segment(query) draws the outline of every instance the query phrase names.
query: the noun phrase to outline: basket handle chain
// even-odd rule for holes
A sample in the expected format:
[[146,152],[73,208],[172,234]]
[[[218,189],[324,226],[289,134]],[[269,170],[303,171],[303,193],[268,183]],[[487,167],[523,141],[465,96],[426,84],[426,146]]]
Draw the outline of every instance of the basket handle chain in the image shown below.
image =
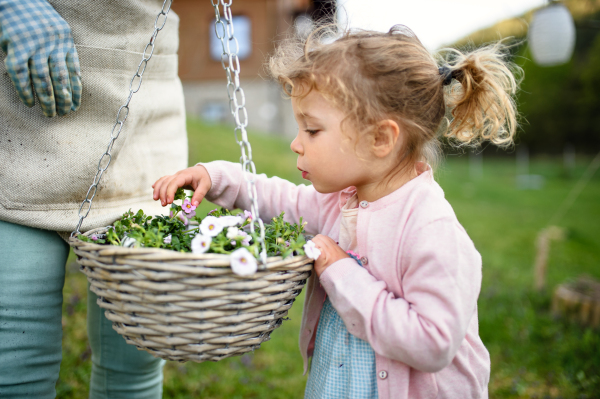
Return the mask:
[[[260,219],[255,181],[256,168],[252,158],[252,150],[248,138],[246,128],[248,124],[248,116],[245,104],[245,97],[244,92],[240,85],[240,62],[238,56],[239,44],[234,35],[233,17],[230,6],[233,0],[211,0],[215,13],[215,34],[222,44],[221,64],[226,73],[227,81],[227,92],[229,100],[229,106],[236,125],[234,132],[236,141],[240,147],[241,151],[240,163],[244,172],[244,178],[247,184],[248,195],[251,201],[251,211],[252,215],[251,226],[251,233],[255,232],[255,221],[260,225],[260,236],[259,241],[261,245],[260,259],[263,265],[266,265],[267,256],[265,244],[265,229],[263,221]],[[220,13],[219,6],[222,6],[223,14]]]
[[[76,229],[71,233],[71,237],[81,234],[80,230],[84,219],[88,216],[92,206],[92,202],[96,194],[101,179],[110,164],[112,157],[111,153],[114,143],[119,136],[122,130],[129,113],[129,105],[133,95],[138,92],[141,86],[143,76],[148,62],[152,57],[155,47],[155,41],[158,34],[164,27],[172,4],[172,0],[164,0],[161,10],[157,16],[154,23],[154,30],[149,42],[145,47],[143,53],[143,58],[139,64],[136,72],[130,81],[129,90],[129,94],[124,104],[119,108],[115,123],[112,129],[109,143],[106,150],[101,157],[98,164],[96,174],[92,183],[87,192],[86,196],[81,205],[78,212],[79,220]],[[87,203],[87,209],[83,209]]]
[[[233,0],[210,0],[215,10],[215,32],[222,45],[221,64],[227,75],[227,92],[229,99],[230,109],[236,123],[235,134],[236,142],[240,145],[241,151],[240,162],[242,166],[251,204],[251,233],[255,232],[255,223],[258,222],[260,229],[260,238],[261,248],[260,259],[262,263],[266,264],[265,230],[264,224],[260,218],[257,202],[257,193],[254,178],[256,170],[252,157],[251,145],[248,140],[246,129],[248,122],[244,92],[240,85],[240,65],[238,56],[239,44],[234,35],[233,19],[230,7]],[[101,179],[110,164],[112,157],[111,153],[114,143],[121,133],[129,112],[129,104],[134,94],[139,91],[147,64],[153,54],[157,35],[164,28],[173,0],[164,0],[161,10],[155,20],[153,33],[149,42],[144,49],[142,59],[129,85],[129,94],[124,104],[119,108],[115,123],[112,128],[110,140],[106,150],[102,155],[99,161],[96,174],[78,211],[79,220],[76,228],[70,236],[81,234],[80,230],[84,219],[88,216]],[[220,14],[219,3],[223,8],[223,19]],[[231,42],[235,45],[234,50],[230,48]],[[238,137],[238,131],[241,135],[241,141]],[[240,118],[240,111],[244,118]],[[83,209],[87,203],[87,209]]]

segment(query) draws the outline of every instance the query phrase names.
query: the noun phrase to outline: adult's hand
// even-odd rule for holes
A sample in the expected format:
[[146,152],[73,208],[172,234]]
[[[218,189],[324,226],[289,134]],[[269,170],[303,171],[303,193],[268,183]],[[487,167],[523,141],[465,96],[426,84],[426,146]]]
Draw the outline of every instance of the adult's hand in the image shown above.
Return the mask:
[[46,0],[0,0],[0,47],[6,54],[5,65],[21,101],[29,107],[35,106],[34,89],[44,114],[47,118],[66,114],[79,108],[82,90],[78,55],[74,45],[70,27],[67,23]]

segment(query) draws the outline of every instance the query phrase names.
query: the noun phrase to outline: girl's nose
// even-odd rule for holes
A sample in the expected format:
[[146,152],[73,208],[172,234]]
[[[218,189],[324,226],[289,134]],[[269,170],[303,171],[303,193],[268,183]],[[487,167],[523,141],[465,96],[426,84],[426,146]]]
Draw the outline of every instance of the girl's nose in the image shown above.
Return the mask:
[[299,135],[297,135],[290,145],[291,150],[296,153],[300,155],[302,155],[303,149],[301,143],[300,145]]

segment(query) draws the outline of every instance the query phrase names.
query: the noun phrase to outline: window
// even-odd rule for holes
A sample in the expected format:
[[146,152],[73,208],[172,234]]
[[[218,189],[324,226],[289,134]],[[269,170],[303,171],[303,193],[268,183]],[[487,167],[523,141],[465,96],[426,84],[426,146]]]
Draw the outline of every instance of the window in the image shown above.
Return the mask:
[[[234,28],[234,35],[237,40],[239,45],[238,58],[242,60],[250,56],[252,48],[251,39],[251,24],[249,16],[233,16],[232,21]],[[209,24],[210,50],[210,55],[212,59],[220,61],[223,51],[220,39],[216,37],[214,19],[213,23]],[[219,29],[219,36],[227,37],[226,36],[225,32],[222,32],[223,28],[219,23],[216,28]],[[230,45],[230,49],[232,52],[236,50],[235,43],[231,42]]]

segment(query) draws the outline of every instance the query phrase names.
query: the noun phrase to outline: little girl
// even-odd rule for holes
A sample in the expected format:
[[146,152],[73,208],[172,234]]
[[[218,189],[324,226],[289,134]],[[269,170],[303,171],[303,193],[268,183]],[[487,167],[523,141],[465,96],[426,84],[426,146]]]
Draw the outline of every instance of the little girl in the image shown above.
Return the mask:
[[[490,357],[478,334],[477,300],[481,284],[481,257],[433,178],[432,167],[438,151],[437,132],[459,145],[473,145],[485,139],[500,145],[510,145],[516,126],[513,96],[517,87],[512,65],[504,61],[505,49],[499,44],[465,54],[451,49],[438,64],[409,29],[397,25],[387,33],[364,31],[346,32],[335,40],[323,40],[318,31],[301,43],[292,41],[282,44],[269,62],[270,71],[291,98],[299,130],[290,147],[298,155],[297,168],[312,185],[296,185],[276,177],[255,176],[260,212],[267,219],[283,211],[290,222],[304,216],[309,233],[321,233],[312,239],[321,252],[307,285],[300,337],[305,373],[313,355],[305,398],[486,398],[490,369]],[[171,203],[178,187],[195,190],[192,200],[195,206],[204,198],[226,208],[251,208],[240,164],[217,161],[198,165],[159,179],[154,186],[154,200],[160,199],[163,206]]]

